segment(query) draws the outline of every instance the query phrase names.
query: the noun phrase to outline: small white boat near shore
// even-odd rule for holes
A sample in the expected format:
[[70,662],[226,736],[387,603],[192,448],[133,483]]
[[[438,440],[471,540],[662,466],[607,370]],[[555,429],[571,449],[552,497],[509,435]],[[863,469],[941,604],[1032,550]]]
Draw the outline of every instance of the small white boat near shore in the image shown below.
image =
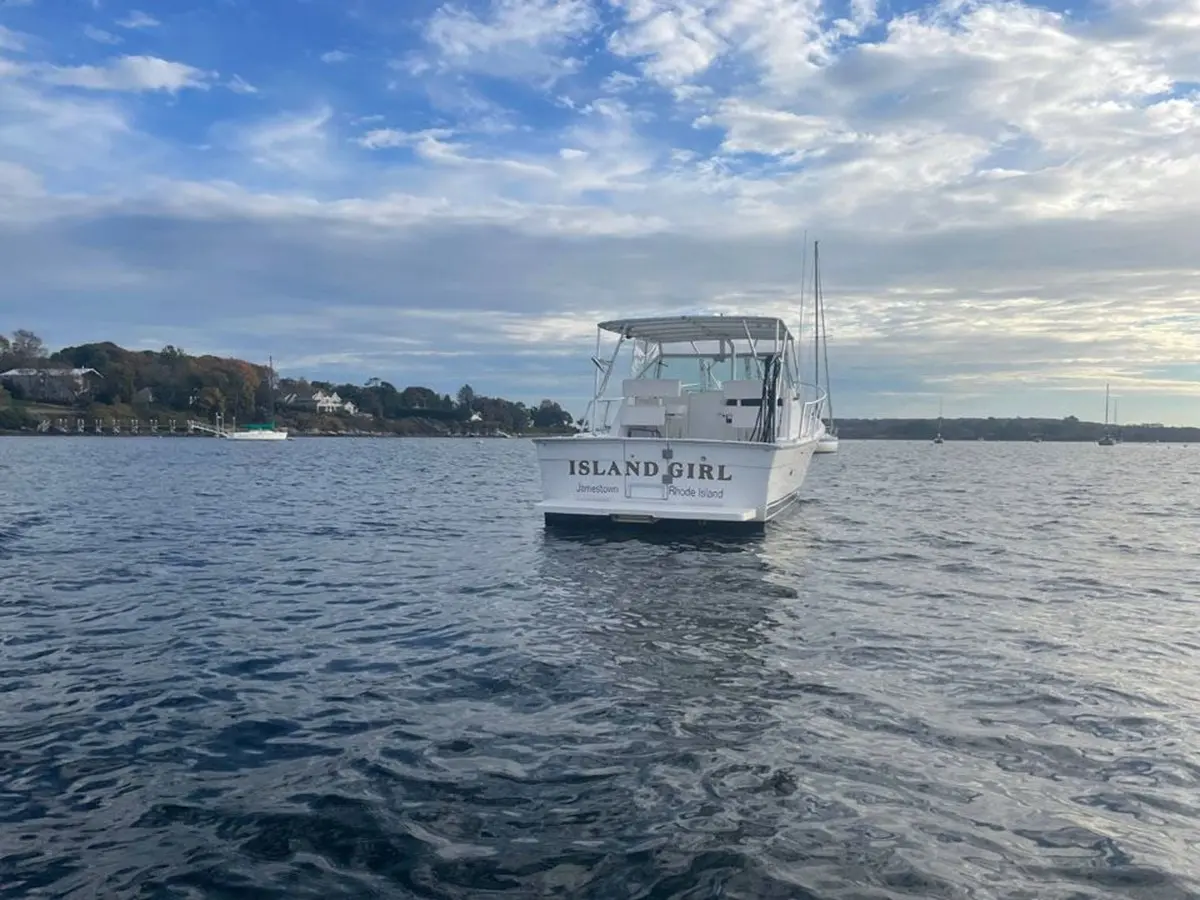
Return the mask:
[[285,440],[289,438],[289,432],[285,429],[279,429],[272,425],[265,426],[249,426],[243,430],[232,430],[223,432],[219,436],[228,440],[243,441],[274,441]]
[[268,422],[251,424],[239,430],[234,419],[232,427],[226,429],[223,415],[217,414],[214,426],[195,421],[188,421],[189,431],[199,431],[206,432],[227,440],[260,442],[267,441],[280,441],[289,439],[288,429],[277,427],[274,420],[276,383],[272,357],[268,365],[268,383],[270,398]]
[[241,441],[280,441],[289,439],[289,432],[285,429],[281,429],[272,424],[254,425],[248,426],[242,430],[238,430],[235,426],[231,428],[225,428],[222,418],[218,416],[214,425],[190,419],[187,424],[189,433],[200,432],[207,433],[226,440]]
[[[821,418],[826,396],[817,386],[801,383],[795,337],[781,318],[748,316],[679,316],[609,320],[598,325],[594,397],[586,411],[587,430],[575,436],[535,438],[543,497],[538,507],[548,524],[656,524],[725,525],[759,528],[794,505],[824,428]],[[630,377],[620,380],[617,393],[609,390],[621,354],[630,358]],[[599,355],[605,334],[617,336],[609,356]]]

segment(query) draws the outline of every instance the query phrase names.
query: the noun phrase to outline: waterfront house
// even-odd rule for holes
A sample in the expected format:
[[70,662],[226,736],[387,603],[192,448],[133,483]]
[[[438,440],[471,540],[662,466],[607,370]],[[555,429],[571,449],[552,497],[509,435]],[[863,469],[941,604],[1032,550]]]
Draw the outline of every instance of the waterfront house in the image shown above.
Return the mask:
[[318,389],[313,395],[312,399],[318,413],[332,414],[342,411],[344,403],[336,391],[328,393],[323,390]]
[[314,410],[318,413],[325,414],[345,413],[351,415],[357,415],[357,407],[353,402],[342,399],[336,391],[328,392],[318,388],[310,394],[308,391],[287,393],[282,397],[282,401],[285,406],[303,410]]

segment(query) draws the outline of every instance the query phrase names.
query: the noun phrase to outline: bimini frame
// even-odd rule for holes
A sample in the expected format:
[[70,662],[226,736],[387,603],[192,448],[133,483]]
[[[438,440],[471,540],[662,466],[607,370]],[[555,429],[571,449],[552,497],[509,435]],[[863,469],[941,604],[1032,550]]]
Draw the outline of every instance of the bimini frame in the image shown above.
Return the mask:
[[[611,429],[611,405],[622,403],[625,397],[605,397],[618,359],[627,341],[634,344],[630,378],[643,378],[654,369],[657,378],[665,361],[671,359],[695,359],[700,361],[702,382],[684,387],[706,391],[722,390],[722,382],[714,370],[722,363],[729,362],[730,380],[736,380],[738,362],[751,361],[758,377],[767,381],[767,366],[777,367],[781,390],[787,399],[803,402],[797,339],[782,319],[771,317],[685,315],[672,317],[633,318],[600,322],[597,328],[596,354],[591,357],[594,365],[593,397],[585,413],[589,434],[607,434]],[[608,357],[601,356],[604,332],[617,335],[617,341]],[[768,440],[775,440],[780,422],[774,421],[775,434],[763,436]],[[710,345],[712,349],[701,348],[701,344]],[[739,342],[745,346],[739,353]]]

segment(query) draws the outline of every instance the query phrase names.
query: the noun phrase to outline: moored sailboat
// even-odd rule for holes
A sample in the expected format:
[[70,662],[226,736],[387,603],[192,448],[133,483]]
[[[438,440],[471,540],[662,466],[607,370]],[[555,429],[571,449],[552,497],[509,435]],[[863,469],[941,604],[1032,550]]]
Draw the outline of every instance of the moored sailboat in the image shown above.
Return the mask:
[[269,421],[262,423],[255,423],[244,426],[244,430],[238,430],[235,421],[233,428],[228,430],[222,429],[218,432],[219,436],[228,440],[243,441],[277,441],[289,439],[289,432],[285,429],[278,428],[274,420],[275,406],[275,378],[273,366],[273,358],[269,358],[268,375],[270,399],[269,406]]
[[1114,446],[1116,441],[1110,430],[1109,423],[1110,393],[1109,383],[1106,383],[1105,402],[1105,410],[1104,433],[1097,443],[1101,446]]

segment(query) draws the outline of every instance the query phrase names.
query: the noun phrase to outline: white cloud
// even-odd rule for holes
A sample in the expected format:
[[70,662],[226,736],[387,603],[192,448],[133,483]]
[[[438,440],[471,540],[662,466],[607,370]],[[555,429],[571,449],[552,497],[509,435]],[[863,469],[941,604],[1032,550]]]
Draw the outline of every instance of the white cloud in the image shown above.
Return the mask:
[[432,132],[424,132],[413,144],[414,153],[419,157],[429,162],[440,166],[488,168],[514,176],[555,179],[555,172],[548,167],[518,160],[494,157],[470,155],[470,148],[464,143],[452,143],[443,139]]
[[609,46],[612,51],[623,56],[646,58],[644,70],[649,77],[668,83],[682,81],[703,72],[726,49],[723,40],[713,29],[709,16],[710,4],[699,2],[675,2],[671,0],[618,0],[624,9],[630,26],[610,36]]
[[843,34],[854,36],[861,34],[864,29],[878,21],[877,5],[876,0],[851,0],[851,14],[848,19],[841,19],[834,23],[837,30]]
[[26,40],[25,36],[17,32],[0,25],[0,50],[15,52],[20,52],[25,48]]
[[328,130],[333,114],[331,107],[322,106],[308,112],[279,115],[239,130],[233,145],[256,163],[268,169],[279,170],[310,177],[324,177],[331,172],[333,164],[330,158],[330,136]]
[[123,39],[119,36],[105,30],[90,25],[86,25],[83,30],[85,36],[94,41],[105,44],[112,45],[120,44]]
[[254,86],[246,81],[240,76],[235,74],[226,84],[229,90],[241,94],[254,94],[258,93],[258,89]]
[[740,100],[723,101],[713,113],[698,117],[693,124],[698,127],[720,126],[725,132],[721,150],[730,153],[756,153],[789,158],[820,155],[835,146],[856,143],[860,138],[842,122],[825,116],[795,114],[785,110],[759,106]]
[[367,149],[376,150],[410,146],[416,156],[440,167],[446,168],[488,170],[505,173],[510,176],[532,178],[539,180],[556,179],[557,174],[552,167],[521,160],[488,155],[472,155],[471,148],[467,143],[450,141],[456,132],[448,129],[427,129],[417,133],[385,128],[372,130],[355,140],[359,145]]
[[[487,14],[478,15],[455,4],[447,4],[439,8],[425,28],[425,38],[436,53],[436,61],[441,67],[482,72],[505,77],[554,78],[575,68],[577,61],[561,54],[568,41],[589,31],[596,25],[596,15],[589,0],[491,0]],[[417,59],[414,63],[419,69],[424,63]]]
[[342,62],[350,59],[350,54],[341,50],[334,50],[323,53],[320,57],[321,61],[329,64]]
[[[0,160],[36,173],[60,176],[64,173],[86,180],[95,180],[99,171],[105,171],[105,178],[112,178],[110,154],[120,146],[129,151],[128,140],[133,136],[124,112],[104,97],[71,95],[59,96],[41,89],[39,85],[21,80],[0,78]],[[51,213],[60,201],[49,199],[31,212],[42,214]]]
[[185,64],[148,56],[122,56],[101,66],[85,65],[70,67],[48,66],[39,70],[40,78],[50,84],[94,90],[139,92],[144,91],[161,91],[173,93],[189,88],[208,89],[212,74]]
[[158,27],[161,23],[153,17],[145,13],[138,10],[132,10],[129,14],[122,19],[116,21],[117,26],[127,29],[146,29]]
[[396,129],[383,128],[371,130],[355,141],[366,149],[380,149],[412,146],[423,140],[447,138],[453,135],[453,131],[448,129],[429,129],[418,132],[408,132]]
[[0,162],[0,197],[9,201],[16,199],[28,200],[33,199],[40,199],[44,197],[44,190],[43,181],[37,173],[25,167],[6,162]]
[[[673,86],[706,73],[719,60],[728,56],[758,67],[772,80],[795,87],[795,77],[805,75],[828,60],[831,35],[823,35],[819,20],[820,0],[612,0],[623,12],[627,26],[610,36],[609,45],[614,53],[641,61],[645,75],[661,83]],[[868,12],[864,6],[859,13],[864,22]]]
[[637,87],[640,83],[639,79],[625,72],[614,72],[606,77],[600,84],[601,91],[607,93],[620,93],[625,92]]

